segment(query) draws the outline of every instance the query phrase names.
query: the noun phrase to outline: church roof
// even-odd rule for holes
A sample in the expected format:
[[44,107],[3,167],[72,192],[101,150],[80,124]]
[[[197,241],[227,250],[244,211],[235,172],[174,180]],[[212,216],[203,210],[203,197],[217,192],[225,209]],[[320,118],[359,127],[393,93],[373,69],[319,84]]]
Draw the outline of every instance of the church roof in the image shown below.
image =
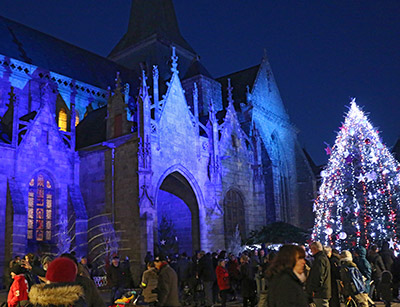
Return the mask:
[[0,54],[30,64],[32,64],[46,70],[53,72],[105,89],[109,86],[113,86],[115,82],[114,80],[117,71],[119,71],[123,82],[130,82],[133,89],[132,83],[137,84],[138,75],[132,71],[104,57],[83,49],[14,21],[0,16]]
[[102,142],[106,140],[106,126],[107,106],[104,106],[91,112],[80,122],[76,128],[76,148],[78,149],[82,148]]
[[202,75],[211,79],[213,79],[211,75],[208,71],[202,64],[200,61],[199,57],[195,57],[193,60],[193,61],[189,67],[183,79],[188,79],[195,76],[200,75]]
[[196,53],[183,37],[180,32],[172,0],[133,0],[132,2],[130,19],[127,32],[126,33],[108,56],[111,57],[129,47],[136,45],[142,41],[154,35],[159,39],[170,41],[195,54]]
[[224,107],[226,107],[228,103],[227,100],[227,90],[226,90],[228,82],[228,78],[232,79],[231,80],[231,84],[233,88],[232,92],[234,101],[235,109],[240,111],[240,103],[246,103],[247,86],[249,86],[250,91],[251,90],[256,78],[258,72],[260,67],[260,64],[255,66],[227,75],[217,78],[216,80],[221,83],[222,87],[222,96]]

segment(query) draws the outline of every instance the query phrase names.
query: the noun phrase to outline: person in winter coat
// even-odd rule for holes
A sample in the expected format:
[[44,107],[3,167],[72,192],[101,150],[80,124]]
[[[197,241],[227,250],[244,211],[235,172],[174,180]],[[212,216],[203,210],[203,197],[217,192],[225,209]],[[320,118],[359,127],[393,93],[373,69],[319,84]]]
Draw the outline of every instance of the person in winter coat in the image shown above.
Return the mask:
[[381,251],[379,253],[381,256],[385,267],[388,271],[392,272],[392,268],[393,264],[395,258],[394,253],[389,247],[389,243],[387,242],[383,242]]
[[182,290],[187,283],[190,277],[190,273],[191,267],[189,260],[186,253],[185,252],[180,255],[178,260],[177,263],[177,270],[179,289]]
[[[380,300],[380,294],[378,290],[382,275],[382,272],[386,269],[383,262],[382,257],[378,254],[379,250],[377,246],[375,245],[371,245],[370,248],[367,258],[371,265],[372,269],[372,277],[373,283],[370,289],[370,297],[375,300]],[[375,295],[374,296],[374,292],[375,288],[377,290]]]
[[49,266],[45,276],[48,282],[47,284],[37,284],[32,287],[29,293],[29,300],[31,304],[36,307],[66,307],[64,306],[73,307],[87,307],[86,303],[84,299],[84,291],[83,287],[75,282],[78,271],[77,267],[74,261],[66,257],[59,257],[52,261]]
[[59,257],[66,257],[72,260],[77,265],[78,269],[78,274],[75,281],[78,285],[81,285],[84,291],[85,302],[87,307],[93,307],[106,306],[94,282],[91,278],[86,277],[86,273],[82,271],[82,266],[79,265],[75,256],[69,253],[64,253]]
[[234,295],[237,295],[237,291],[239,290],[239,285],[240,273],[238,260],[234,254],[230,253],[228,257],[229,257],[229,260],[226,266],[227,269],[230,277],[231,290],[235,292]]
[[242,255],[240,259],[240,270],[241,288],[241,292],[243,300],[243,306],[245,307],[249,305],[251,307],[255,305],[256,296],[256,292],[255,273],[253,268],[249,262],[249,257],[246,255]]
[[10,270],[10,274],[13,281],[9,291],[7,301],[8,307],[25,306],[28,302],[28,283],[24,275],[25,270],[21,267],[19,263],[15,263]]
[[157,288],[158,284],[158,275],[153,261],[152,261],[147,264],[147,270],[143,273],[142,278],[142,280],[140,286],[143,290],[142,294],[144,298],[144,302],[147,303],[151,304],[156,302],[158,298],[158,297],[157,293],[153,291]]
[[158,292],[158,299],[159,303],[158,306],[167,306],[171,307],[180,306],[179,300],[178,285],[178,280],[176,272],[169,266],[167,262],[163,256],[157,256],[154,261],[155,266],[158,271],[158,284],[157,288]]
[[372,277],[372,270],[371,265],[367,259],[366,257],[367,253],[366,249],[362,246],[359,246],[354,249],[354,253],[355,257],[354,258],[354,262],[357,266],[363,276],[365,277],[366,293],[370,294],[370,285]]
[[[365,291],[365,283],[362,284],[363,288],[360,292],[354,285],[354,283],[350,277],[349,268],[352,268],[358,271],[357,265],[353,262],[352,254],[346,250],[341,253],[340,257],[341,265],[340,273],[343,286],[343,290],[345,298],[351,297],[357,302],[357,306],[362,307],[368,307],[368,295]],[[359,272],[359,276],[362,276],[361,272]]]
[[114,301],[122,297],[125,287],[125,272],[123,268],[122,268],[120,264],[119,257],[116,255],[114,255],[111,264],[107,270],[107,279],[109,284],[111,288],[110,297],[110,305],[113,305]]
[[330,265],[329,260],[326,255],[323,251],[323,247],[320,242],[316,241],[311,243],[310,246],[311,252],[314,258],[312,266],[310,270],[306,285],[306,289],[309,296],[310,300],[312,300],[317,307],[329,307],[329,300],[331,297],[331,276]]
[[280,248],[278,253],[274,258],[266,273],[268,284],[268,290],[267,295],[268,307],[309,307],[307,296],[303,287],[303,283],[305,280],[304,270],[305,264],[305,253],[304,249],[296,245],[285,245]]
[[229,274],[225,266],[226,266],[226,259],[219,259],[218,264],[216,268],[216,272],[217,282],[221,299],[221,306],[224,307],[226,306],[227,295],[231,290],[230,285]]
[[393,293],[392,276],[391,272],[386,270],[382,274],[382,278],[381,282],[379,286],[379,292],[381,293],[381,297],[385,304],[385,307],[389,307],[391,306],[391,302],[393,299]]
[[197,275],[199,279],[203,282],[204,286],[205,298],[205,306],[213,306],[213,285],[216,279],[215,272],[212,259],[210,254],[203,251],[201,251],[198,255]]
[[331,297],[329,301],[329,306],[332,307],[340,307],[340,302],[338,285],[338,281],[340,281],[340,257],[337,253],[333,251],[331,247],[325,246],[324,248],[324,252],[325,252],[329,260],[331,272]]

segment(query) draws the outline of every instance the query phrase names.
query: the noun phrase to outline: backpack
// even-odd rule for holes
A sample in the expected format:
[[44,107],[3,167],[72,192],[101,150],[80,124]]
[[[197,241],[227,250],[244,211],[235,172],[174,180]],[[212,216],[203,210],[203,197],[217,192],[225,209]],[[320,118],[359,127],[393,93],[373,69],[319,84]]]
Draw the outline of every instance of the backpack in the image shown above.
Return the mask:
[[357,267],[345,267],[344,269],[346,273],[348,276],[348,278],[350,289],[348,289],[351,293],[351,295],[355,295],[366,292],[366,288],[363,276]]

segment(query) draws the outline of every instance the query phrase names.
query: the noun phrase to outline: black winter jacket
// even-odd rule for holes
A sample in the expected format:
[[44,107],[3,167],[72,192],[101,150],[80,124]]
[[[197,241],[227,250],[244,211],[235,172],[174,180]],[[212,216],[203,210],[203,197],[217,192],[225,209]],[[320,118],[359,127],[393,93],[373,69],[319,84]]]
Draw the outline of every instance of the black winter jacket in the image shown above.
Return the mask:
[[285,270],[276,276],[271,279],[270,286],[268,290],[268,294],[267,298],[268,302],[268,307],[307,307],[309,306],[306,293],[303,289],[303,286],[301,282],[294,273],[293,271],[288,269],[289,270]]
[[211,257],[211,255],[207,254],[206,253],[199,261],[197,266],[197,270],[199,278],[203,281],[214,281],[216,280],[216,276],[215,271]]
[[324,252],[321,251],[314,255],[314,261],[310,270],[306,285],[306,289],[309,297],[314,298],[318,298],[327,299],[331,298],[331,278],[330,263],[328,258]]
[[254,267],[249,263],[243,263],[240,265],[240,269],[241,289],[242,297],[252,297],[255,295],[256,287],[255,276]]
[[367,260],[371,263],[372,271],[372,278],[373,280],[380,279],[382,275],[382,272],[386,269],[381,256],[378,253],[372,252],[368,255]]
[[121,264],[119,264],[116,268],[115,266],[111,264],[107,270],[107,276],[108,282],[111,287],[125,287],[125,274],[126,274],[124,270],[121,266]]

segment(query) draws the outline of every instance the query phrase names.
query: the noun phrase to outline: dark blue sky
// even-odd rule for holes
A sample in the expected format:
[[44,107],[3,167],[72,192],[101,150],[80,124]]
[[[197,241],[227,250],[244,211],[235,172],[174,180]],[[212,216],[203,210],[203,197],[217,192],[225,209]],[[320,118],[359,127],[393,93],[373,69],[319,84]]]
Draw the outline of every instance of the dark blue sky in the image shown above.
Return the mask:
[[[175,8],[182,34],[201,57],[203,63],[215,78],[220,76],[258,64],[266,48],[282,97],[293,122],[300,129],[299,140],[318,164],[328,161],[324,151],[324,141],[333,144],[350,97],[357,97],[357,102],[369,113],[371,122],[379,128],[384,142],[389,146],[393,146],[400,134],[400,0],[379,1],[359,0],[328,1],[298,0],[260,0],[254,1],[246,0],[174,0]],[[106,56],[126,31],[130,10],[130,0],[88,0],[78,1],[44,0],[1,0],[0,5],[0,14],[99,54]]]

